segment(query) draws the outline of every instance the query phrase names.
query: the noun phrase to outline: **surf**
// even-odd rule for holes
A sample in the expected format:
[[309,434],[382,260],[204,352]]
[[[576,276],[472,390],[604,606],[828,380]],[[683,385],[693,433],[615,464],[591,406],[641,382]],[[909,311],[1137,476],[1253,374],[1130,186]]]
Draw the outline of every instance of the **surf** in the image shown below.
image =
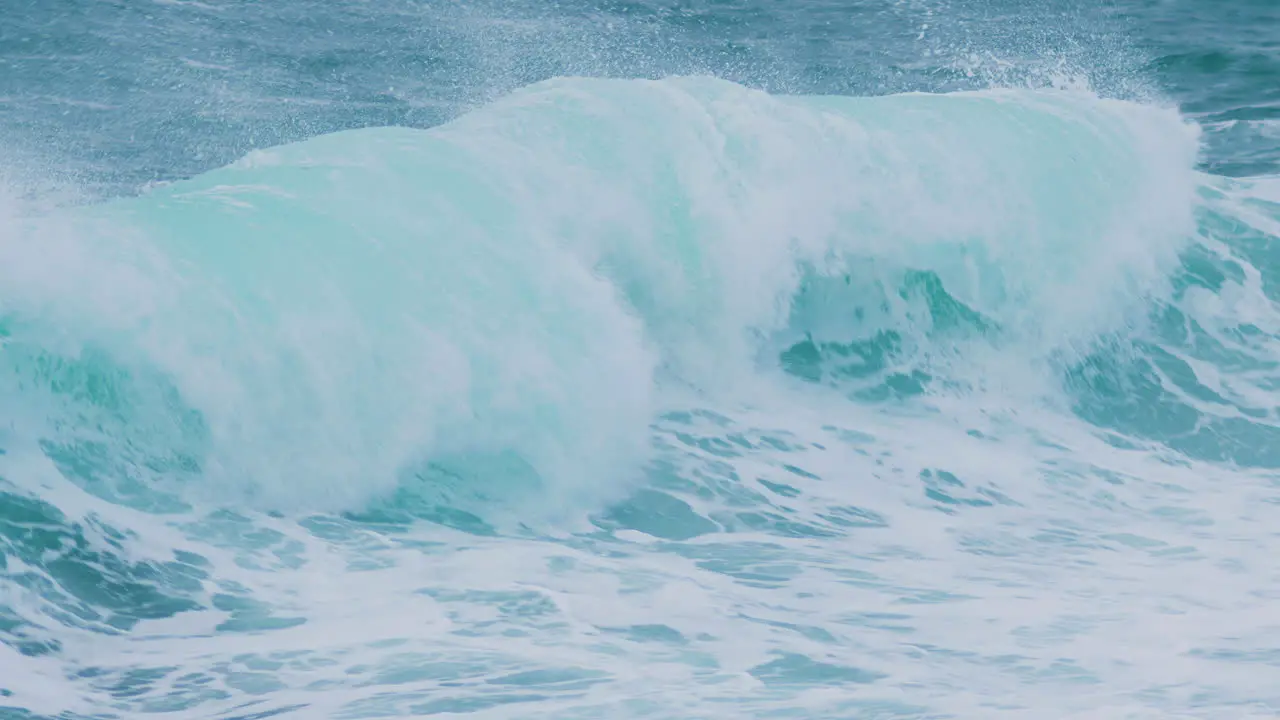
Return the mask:
[[63,447],[68,474],[112,497],[127,495],[113,475],[177,502],[245,503],[268,510],[356,510],[425,474],[444,504],[493,503],[537,489],[551,506],[590,507],[625,496],[649,456],[648,426],[682,392],[748,406],[763,376],[820,377],[847,349],[890,338],[881,380],[913,352],[937,372],[980,382],[981,366],[959,369],[956,332],[1013,366],[1029,366],[1063,352],[1081,358],[1097,339],[1124,329],[1171,292],[1171,277],[1196,234],[1198,131],[1173,110],[1070,92],[1000,90],[877,97],[776,96],[711,77],[654,80],[561,78],[532,85],[438,127],[353,129],[251,153],[234,164],[143,193],[7,223],[0,294],[8,421],[29,428],[27,440]]

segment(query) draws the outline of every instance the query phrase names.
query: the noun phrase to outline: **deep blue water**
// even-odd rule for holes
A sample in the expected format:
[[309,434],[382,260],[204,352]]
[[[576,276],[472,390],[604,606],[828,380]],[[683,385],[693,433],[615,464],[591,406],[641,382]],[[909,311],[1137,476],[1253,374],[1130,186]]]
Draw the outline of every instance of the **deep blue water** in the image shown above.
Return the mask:
[[137,2],[8,0],[0,36],[0,62],[4,62],[2,117],[9,144],[74,172],[82,183],[122,190],[153,180],[185,177],[234,160],[248,150],[350,127],[398,125],[428,128],[514,88],[551,77],[569,75],[645,77],[703,72],[773,91],[806,94],[876,95],[912,91],[942,92],[1021,82],[1046,85],[1051,74],[1087,80],[1101,93],[1173,101],[1190,117],[1209,127],[1207,169],[1228,176],[1274,173],[1278,156],[1265,122],[1277,118],[1277,7],[1266,0],[1109,2],[1003,0],[764,3],[401,2],[359,3]]

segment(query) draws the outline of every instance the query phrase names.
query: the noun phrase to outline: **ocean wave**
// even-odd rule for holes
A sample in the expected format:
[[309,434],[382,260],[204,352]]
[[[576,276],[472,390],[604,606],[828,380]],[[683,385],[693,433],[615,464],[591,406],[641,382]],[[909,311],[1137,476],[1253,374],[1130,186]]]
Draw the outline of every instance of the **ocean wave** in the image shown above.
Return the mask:
[[538,83],[434,129],[355,129],[252,153],[230,166],[124,198],[51,213],[8,212],[0,279],[7,417],[93,491],[126,500],[138,486],[132,501],[150,510],[199,498],[280,509],[358,509],[418,477],[447,503],[520,504],[535,490],[562,507],[619,498],[648,456],[648,426],[678,390],[750,405],[752,388],[785,370],[806,379],[874,378],[861,399],[917,394],[938,374],[967,387],[1086,362],[1099,345],[1136,328],[1173,296],[1185,253],[1199,241],[1198,130],[1171,109],[1098,98],[1085,92],[1001,91],[865,98],[775,96],[717,79],[694,77],[655,81],[564,78]]

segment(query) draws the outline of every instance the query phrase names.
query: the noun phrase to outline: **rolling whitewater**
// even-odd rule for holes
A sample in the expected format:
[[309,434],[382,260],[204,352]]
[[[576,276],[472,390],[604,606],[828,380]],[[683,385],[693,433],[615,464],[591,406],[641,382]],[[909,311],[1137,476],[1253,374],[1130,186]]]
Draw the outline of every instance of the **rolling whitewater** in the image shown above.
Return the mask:
[[860,1],[351,3],[128,0],[43,3],[0,2],[0,719],[337,718],[1269,718],[1280,714],[1280,267],[1280,9],[1259,0]]

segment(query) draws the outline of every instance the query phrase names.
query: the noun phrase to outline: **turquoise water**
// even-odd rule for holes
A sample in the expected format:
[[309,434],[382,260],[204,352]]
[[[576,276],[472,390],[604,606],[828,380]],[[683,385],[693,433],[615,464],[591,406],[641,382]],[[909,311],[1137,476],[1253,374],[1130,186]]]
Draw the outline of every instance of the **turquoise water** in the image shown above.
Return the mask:
[[481,3],[9,2],[0,9],[0,718],[34,718],[782,718],[1260,718],[1280,715],[1277,537],[1280,474],[1280,9],[1264,2],[947,2]]

